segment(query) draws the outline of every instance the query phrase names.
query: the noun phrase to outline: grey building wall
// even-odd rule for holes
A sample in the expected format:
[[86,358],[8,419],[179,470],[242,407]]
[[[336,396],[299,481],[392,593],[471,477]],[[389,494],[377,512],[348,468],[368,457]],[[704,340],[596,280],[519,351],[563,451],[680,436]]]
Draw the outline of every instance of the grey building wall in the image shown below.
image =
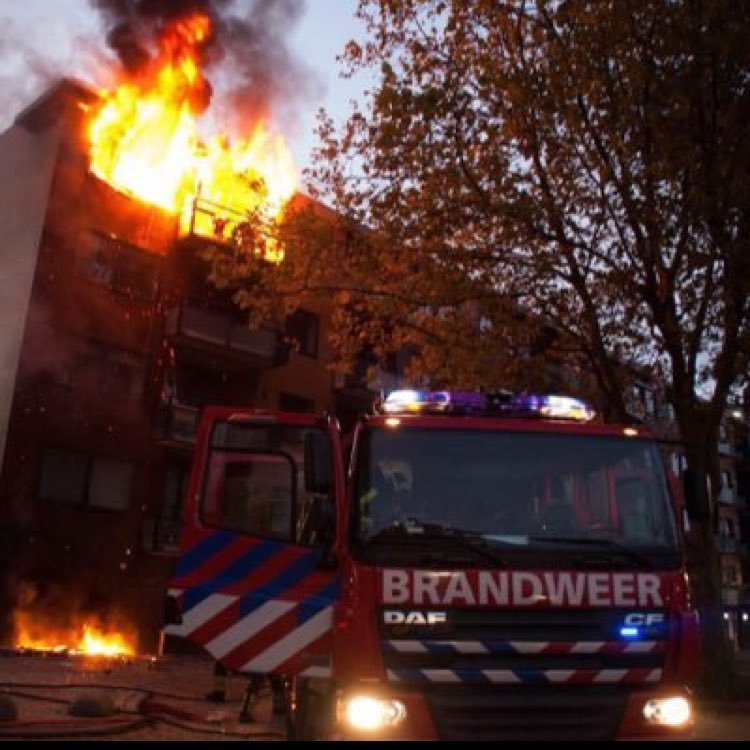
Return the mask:
[[20,353],[47,206],[59,145],[59,132],[57,128],[50,128],[41,133],[33,133],[15,124],[0,136],[0,467],[3,461]]

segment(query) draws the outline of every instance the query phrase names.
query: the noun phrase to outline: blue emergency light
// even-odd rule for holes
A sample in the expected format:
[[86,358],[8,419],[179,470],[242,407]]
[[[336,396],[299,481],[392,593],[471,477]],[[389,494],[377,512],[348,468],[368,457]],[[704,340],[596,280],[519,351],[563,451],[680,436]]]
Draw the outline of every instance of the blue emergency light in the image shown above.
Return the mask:
[[631,639],[637,639],[641,636],[641,632],[640,628],[633,626],[624,626],[620,628],[619,634],[622,638]]

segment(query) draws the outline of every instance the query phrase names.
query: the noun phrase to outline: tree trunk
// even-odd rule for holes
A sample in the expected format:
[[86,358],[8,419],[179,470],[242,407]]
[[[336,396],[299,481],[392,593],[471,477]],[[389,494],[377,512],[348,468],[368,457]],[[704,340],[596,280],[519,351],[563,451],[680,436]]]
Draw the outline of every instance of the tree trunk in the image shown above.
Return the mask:
[[718,699],[730,697],[732,691],[734,654],[726,632],[723,615],[721,563],[720,554],[715,541],[718,519],[719,465],[717,442],[705,425],[696,426],[697,418],[690,429],[683,430],[688,466],[694,470],[703,471],[710,479],[711,517],[704,521],[691,521],[691,529],[687,537],[687,563],[690,577],[693,600],[700,614],[702,654],[696,691],[703,696]]

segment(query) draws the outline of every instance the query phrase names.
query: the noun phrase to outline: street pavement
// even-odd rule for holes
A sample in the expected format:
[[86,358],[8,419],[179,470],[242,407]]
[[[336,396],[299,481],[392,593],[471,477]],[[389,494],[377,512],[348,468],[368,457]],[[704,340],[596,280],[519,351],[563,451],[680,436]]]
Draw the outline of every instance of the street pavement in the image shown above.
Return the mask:
[[[240,721],[246,680],[233,674],[226,678],[226,703],[213,703],[205,699],[214,686],[211,660],[201,656],[172,655],[156,658],[143,657],[110,660],[76,656],[55,656],[17,655],[13,652],[1,652],[0,657],[0,717],[12,707],[18,715],[14,721],[0,721],[0,739],[93,740],[155,740],[268,741],[285,739],[283,720],[272,715],[271,693],[264,690],[249,711],[251,721]],[[747,701],[698,705],[695,740],[750,741],[750,688]],[[74,711],[85,716],[70,715],[72,705]]]

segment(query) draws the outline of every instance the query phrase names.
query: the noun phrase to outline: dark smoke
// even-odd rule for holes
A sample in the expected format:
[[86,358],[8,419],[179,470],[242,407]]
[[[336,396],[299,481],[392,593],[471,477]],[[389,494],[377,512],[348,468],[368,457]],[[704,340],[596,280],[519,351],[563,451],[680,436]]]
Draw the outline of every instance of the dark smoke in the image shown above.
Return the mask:
[[168,21],[199,11],[211,17],[214,33],[203,50],[204,59],[214,91],[219,93],[226,108],[233,118],[247,122],[260,115],[281,111],[287,114],[313,94],[316,83],[308,67],[294,56],[287,41],[289,34],[304,12],[304,0],[90,0],[91,5],[102,14],[107,30],[107,41],[127,72],[134,74],[143,69],[152,58],[160,30]]

